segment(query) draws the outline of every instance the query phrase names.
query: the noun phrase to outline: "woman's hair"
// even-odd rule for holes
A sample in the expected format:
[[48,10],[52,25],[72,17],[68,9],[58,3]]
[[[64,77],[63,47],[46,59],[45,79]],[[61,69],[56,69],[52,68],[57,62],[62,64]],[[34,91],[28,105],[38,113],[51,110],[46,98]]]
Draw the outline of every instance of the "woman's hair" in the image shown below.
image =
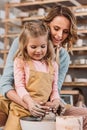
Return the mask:
[[65,47],[67,43],[67,49],[70,50],[71,50],[72,46],[72,43],[73,45],[76,41],[78,37],[77,34],[77,33],[76,18],[73,13],[68,7],[58,4],[52,8],[51,9],[48,14],[44,19],[44,20],[48,25],[55,17],[59,16],[63,16],[67,18],[70,22],[71,23],[69,35],[62,44],[63,47]]
[[43,58],[46,59],[46,60],[50,58],[50,59],[54,59],[54,51],[53,46],[50,40],[49,39],[49,29],[47,25],[44,21],[40,20],[33,20],[25,23],[22,31],[19,37],[19,47],[17,52],[14,58],[17,57],[19,57],[23,59],[24,60],[29,60],[30,57],[29,56],[27,50],[27,46],[29,42],[29,39],[30,37],[37,38],[37,37],[47,35],[47,53],[45,57]]

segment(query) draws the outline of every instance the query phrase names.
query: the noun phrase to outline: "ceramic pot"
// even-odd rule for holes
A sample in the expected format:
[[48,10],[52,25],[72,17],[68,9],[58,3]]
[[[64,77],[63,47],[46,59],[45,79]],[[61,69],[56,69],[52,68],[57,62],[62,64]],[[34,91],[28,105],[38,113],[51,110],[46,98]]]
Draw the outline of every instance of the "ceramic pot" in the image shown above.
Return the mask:
[[24,117],[20,119],[20,123],[21,123],[22,130],[55,130],[56,129],[55,126],[56,128],[55,121],[51,120],[40,120],[40,118],[35,118],[37,119],[28,117]]
[[65,82],[72,82],[72,78],[70,74],[67,74],[65,78]]

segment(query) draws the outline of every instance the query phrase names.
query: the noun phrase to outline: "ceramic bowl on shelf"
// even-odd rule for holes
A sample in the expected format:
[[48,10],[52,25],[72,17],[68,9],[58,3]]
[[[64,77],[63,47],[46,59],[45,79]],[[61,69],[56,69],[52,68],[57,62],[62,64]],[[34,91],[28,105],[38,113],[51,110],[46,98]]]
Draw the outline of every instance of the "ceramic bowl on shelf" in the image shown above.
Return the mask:
[[5,11],[4,10],[0,10],[0,19],[4,19],[5,17]]
[[86,62],[86,60],[84,59],[80,59],[80,64],[85,64]]
[[22,1],[20,0],[9,0],[10,3],[20,3]]
[[73,61],[73,64],[80,64],[80,63],[79,59],[77,59]]
[[0,50],[3,49],[4,49],[4,44],[1,40],[0,42]]
[[[4,10],[0,10],[0,19],[5,19],[5,11]],[[15,18],[16,16],[12,13],[10,11],[9,16],[9,18]]]
[[78,39],[76,43],[77,46],[79,47],[83,46],[83,40],[82,39]]
[[39,8],[37,12],[37,15],[40,16],[44,16],[45,14],[45,9],[43,8]]
[[87,65],[87,58],[85,61]]
[[5,29],[1,27],[0,28],[0,35],[1,35],[5,33]]
[[18,17],[28,17],[29,16],[29,12],[22,12],[18,14]]
[[36,0],[24,0],[24,2],[34,2]]
[[65,78],[65,82],[72,82],[72,78],[70,74],[67,74]]
[[75,78],[74,81],[77,82],[87,82],[87,78]]

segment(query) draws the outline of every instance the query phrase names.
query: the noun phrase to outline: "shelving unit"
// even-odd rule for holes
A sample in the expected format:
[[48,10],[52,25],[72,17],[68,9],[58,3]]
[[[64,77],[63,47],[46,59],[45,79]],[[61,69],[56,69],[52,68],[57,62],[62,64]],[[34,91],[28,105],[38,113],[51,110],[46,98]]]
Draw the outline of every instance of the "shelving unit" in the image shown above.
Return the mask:
[[[84,24],[87,26],[87,5],[83,6],[84,5],[76,6],[75,4],[75,0],[74,1],[66,0],[37,0],[34,2],[16,3],[6,3],[5,8],[5,19],[4,19],[1,21],[4,25],[5,30],[5,34],[1,35],[0,38],[3,39],[4,43],[4,49],[2,50],[0,50],[0,55],[3,55],[4,63],[3,65],[0,65],[0,70],[2,70],[1,73],[2,73],[4,66],[5,65],[7,56],[9,49],[7,49],[8,44],[10,46],[14,38],[18,36],[24,22],[35,19],[41,19],[45,16],[38,16],[37,13],[39,8],[44,8],[46,12],[47,13],[52,6],[58,3],[60,3],[66,5],[74,11],[75,15],[77,18],[77,24]],[[78,47],[74,47],[72,48],[73,54],[73,56],[71,56],[71,60],[79,56],[83,57],[87,55],[87,27],[82,28],[78,28],[78,34],[80,38],[85,39],[86,43],[85,46]],[[79,72],[80,74],[80,70],[82,74],[83,72],[83,74],[79,75],[79,76],[83,76],[83,75],[85,71],[87,72],[87,63],[83,64],[78,64],[72,63],[70,65],[68,73],[70,73],[73,77],[74,79],[74,76],[78,76],[78,75]],[[69,88],[76,87],[87,87],[87,82],[77,82],[73,81],[71,82],[64,82],[63,87],[65,90],[65,87],[71,87]],[[9,14],[13,11],[13,13],[15,9],[17,9],[21,11],[28,12],[28,10],[31,14],[30,13],[28,17],[20,17],[16,15],[16,17],[14,18],[10,18]],[[19,29],[18,31],[14,30],[14,27]],[[35,13],[31,13],[31,11],[33,12]],[[87,78],[86,74],[85,77]],[[80,10],[83,9],[83,11]]]

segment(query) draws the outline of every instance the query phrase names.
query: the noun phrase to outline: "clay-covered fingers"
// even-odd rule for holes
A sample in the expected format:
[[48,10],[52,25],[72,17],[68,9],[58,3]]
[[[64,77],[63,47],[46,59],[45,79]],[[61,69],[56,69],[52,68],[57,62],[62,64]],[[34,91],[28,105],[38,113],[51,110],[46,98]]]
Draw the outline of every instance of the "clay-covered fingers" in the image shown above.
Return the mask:
[[62,107],[64,108],[61,108],[60,116],[61,114],[61,116],[65,113],[66,109],[67,108]]
[[36,116],[43,117],[45,114],[46,113],[44,109],[42,109],[42,106],[38,104],[35,104],[34,109],[33,107],[32,112],[33,116]]
[[58,108],[58,107],[54,107],[52,110],[54,114],[55,113],[56,115]]
[[63,115],[65,113],[66,109],[65,107],[60,105],[58,108],[57,113],[59,115]]

